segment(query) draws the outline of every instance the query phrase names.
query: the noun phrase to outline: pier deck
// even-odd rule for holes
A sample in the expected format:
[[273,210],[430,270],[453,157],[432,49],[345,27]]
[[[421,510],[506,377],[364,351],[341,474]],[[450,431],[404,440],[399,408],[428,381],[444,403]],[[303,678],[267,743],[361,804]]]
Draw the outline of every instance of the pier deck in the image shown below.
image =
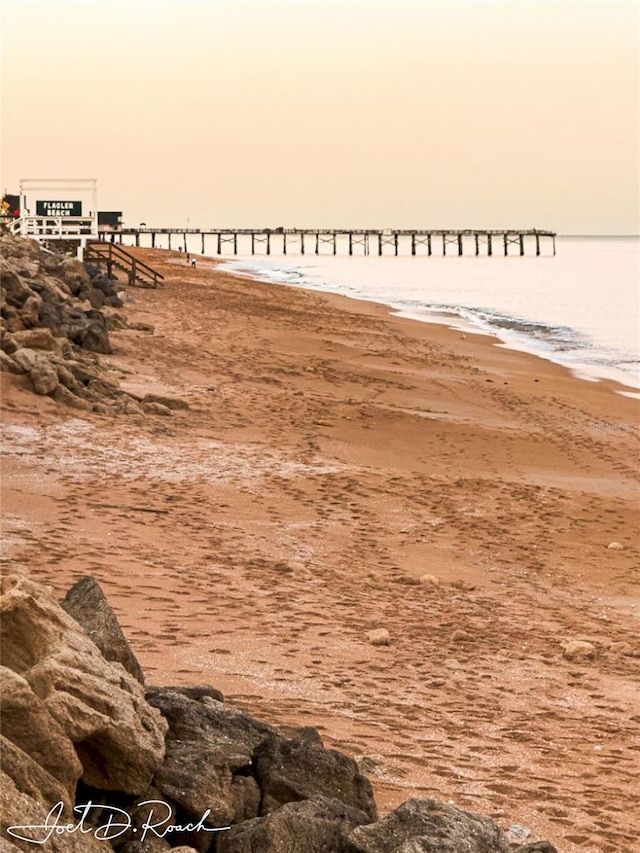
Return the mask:
[[[155,248],[160,238],[165,237],[169,248],[187,249],[187,238],[199,235],[202,255],[207,253],[207,237],[216,254],[326,254],[390,254],[433,255],[436,248],[442,248],[438,254],[475,255],[514,254],[525,255],[529,245],[537,257],[542,254],[542,239],[550,240],[554,256],[556,232],[536,229],[477,230],[473,229],[453,230],[431,229],[372,229],[220,228],[202,229],[149,227],[142,225],[136,228],[122,228],[104,235],[103,239],[123,243],[125,239],[133,240],[136,246],[143,246],[143,238],[150,238],[150,247]],[[512,245],[516,247],[515,253],[508,251]]]

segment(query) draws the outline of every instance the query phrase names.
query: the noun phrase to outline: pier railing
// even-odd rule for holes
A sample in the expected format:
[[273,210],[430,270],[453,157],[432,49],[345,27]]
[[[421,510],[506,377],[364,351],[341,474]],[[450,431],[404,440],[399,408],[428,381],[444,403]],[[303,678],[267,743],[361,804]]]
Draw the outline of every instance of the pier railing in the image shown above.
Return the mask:
[[[471,253],[478,255],[518,254],[522,256],[528,253],[526,248],[531,246],[537,257],[542,254],[542,240],[551,241],[553,254],[556,253],[555,232],[537,229],[506,229],[502,230],[480,229],[368,229],[226,228],[196,229],[168,228],[142,226],[138,228],[123,228],[111,233],[110,238],[122,243],[124,238],[132,238],[139,247],[143,238],[149,236],[151,248],[156,248],[159,238],[165,238],[169,249],[178,248],[188,252],[187,236],[192,241],[196,234],[200,236],[202,254],[206,253],[206,239],[214,241],[214,251],[218,254],[239,254],[242,242],[250,254],[269,254],[279,251],[283,254],[333,253],[394,255],[405,254],[430,256],[441,248],[441,255],[451,254],[460,256]],[[509,250],[513,246],[517,247],[515,252]]]

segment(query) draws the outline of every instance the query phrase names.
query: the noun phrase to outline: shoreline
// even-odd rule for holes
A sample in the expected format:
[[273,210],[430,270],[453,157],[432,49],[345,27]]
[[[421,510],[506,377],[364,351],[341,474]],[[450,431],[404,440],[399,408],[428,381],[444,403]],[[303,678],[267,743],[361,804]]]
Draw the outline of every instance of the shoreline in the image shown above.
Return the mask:
[[[568,853],[628,849],[618,820],[633,795],[640,731],[632,721],[640,672],[638,542],[637,402],[616,393],[616,383],[576,380],[566,368],[528,354],[500,348],[493,336],[463,335],[444,326],[399,318],[385,305],[299,288],[284,288],[221,272],[215,259],[191,270],[177,251],[131,250],[167,276],[162,290],[127,289],[129,323],[153,324],[154,332],[126,328],[111,334],[114,355],[100,357],[109,377],[131,392],[172,395],[190,406],[169,417],[103,417],[62,407],[29,391],[19,377],[3,376],[3,510],[8,563],[62,592],[86,573],[97,577],[152,684],[212,684],[231,702],[279,725],[317,725],[326,743],[354,756],[367,767],[382,813],[411,796],[432,796],[527,827]],[[570,660],[563,644],[588,639],[593,656]],[[367,633],[384,627],[390,644],[372,646]],[[628,835],[640,828],[626,817]]]
[[617,368],[600,368],[585,364],[572,366],[554,358],[552,353],[547,355],[538,351],[532,346],[514,339],[509,340],[508,336],[487,328],[480,319],[467,318],[454,312],[441,311],[442,319],[437,318],[439,313],[436,309],[424,309],[424,317],[373,298],[369,299],[340,293],[274,279],[261,278],[246,271],[230,269],[235,262],[232,258],[218,258],[211,256],[203,256],[210,263],[226,273],[260,283],[294,288],[312,294],[320,294],[366,305],[373,305],[388,312],[389,316],[417,323],[445,327],[454,334],[463,335],[470,334],[486,339],[488,344],[525,355],[549,363],[566,371],[576,380],[595,383],[605,383],[617,394],[640,400],[640,378],[637,386],[624,380],[628,378]]
[[[288,280],[286,271],[280,271],[267,269],[261,272],[254,256],[237,257],[231,256],[218,258],[212,255],[204,255],[208,260],[219,264],[222,271],[249,277],[253,280],[301,288],[312,292],[329,293],[367,302],[385,305],[397,316],[415,321],[448,325],[455,331],[496,337],[505,347],[527,353],[567,368],[577,377],[590,381],[610,381],[626,387],[629,394],[636,394],[640,400],[640,373],[625,370],[621,367],[584,361],[572,363],[562,358],[562,352],[547,348],[533,337],[523,333],[513,332],[498,325],[492,326],[490,322],[472,309],[461,305],[444,308],[427,305],[412,309],[378,297],[355,296],[341,292],[339,284],[316,287],[309,282],[303,283]],[[292,264],[289,258],[285,255],[278,258],[278,263]]]

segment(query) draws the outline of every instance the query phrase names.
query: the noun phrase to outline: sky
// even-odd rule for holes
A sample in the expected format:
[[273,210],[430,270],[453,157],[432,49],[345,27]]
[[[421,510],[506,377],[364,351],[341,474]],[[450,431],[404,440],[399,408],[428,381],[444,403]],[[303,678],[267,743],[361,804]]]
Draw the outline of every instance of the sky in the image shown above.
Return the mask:
[[639,41],[640,0],[438,0],[379,2],[199,0],[2,0],[2,187],[16,193],[21,178],[97,178],[99,210],[122,210],[125,225],[169,227],[484,228],[543,228],[563,233],[626,234],[640,233]]

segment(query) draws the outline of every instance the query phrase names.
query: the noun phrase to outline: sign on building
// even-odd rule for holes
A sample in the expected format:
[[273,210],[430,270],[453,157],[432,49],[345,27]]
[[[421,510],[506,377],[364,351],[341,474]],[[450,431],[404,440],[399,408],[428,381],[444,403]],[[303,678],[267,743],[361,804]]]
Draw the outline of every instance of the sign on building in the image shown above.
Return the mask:
[[82,201],[58,200],[36,200],[36,216],[65,217],[78,217],[82,216]]

